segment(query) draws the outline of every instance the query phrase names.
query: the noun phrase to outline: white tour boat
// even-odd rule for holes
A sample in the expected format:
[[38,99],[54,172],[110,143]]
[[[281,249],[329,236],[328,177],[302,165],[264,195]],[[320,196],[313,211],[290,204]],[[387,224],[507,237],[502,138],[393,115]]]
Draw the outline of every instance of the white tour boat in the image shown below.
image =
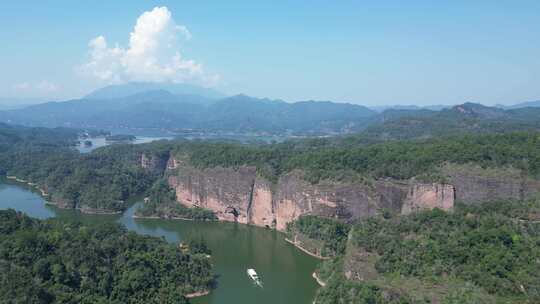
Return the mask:
[[250,268],[251,269],[247,269],[247,273],[250,278],[258,285],[262,287],[262,283],[261,283],[260,279],[255,270]]

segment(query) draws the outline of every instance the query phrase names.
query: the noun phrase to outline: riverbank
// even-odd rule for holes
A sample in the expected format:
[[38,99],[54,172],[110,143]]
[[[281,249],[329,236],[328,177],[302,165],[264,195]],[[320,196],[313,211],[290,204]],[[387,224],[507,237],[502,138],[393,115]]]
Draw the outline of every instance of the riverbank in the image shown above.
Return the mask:
[[[116,215],[121,214],[124,212],[122,211],[114,211],[102,209],[84,208],[74,208],[82,213],[87,214],[110,215]],[[70,209],[68,208],[63,208],[66,209]]]
[[19,183],[25,184],[38,190],[44,199],[46,204],[54,206],[61,209],[75,209],[85,214],[109,215],[115,215],[122,214],[124,211],[117,211],[104,209],[92,208],[77,208],[65,207],[58,203],[46,200],[50,195],[41,187],[39,185],[17,177],[18,176],[14,176],[6,175],[5,178]]
[[315,253],[312,252],[306,249],[296,242],[293,241],[287,238],[285,238],[285,241],[293,245],[305,253],[311,256],[322,260],[327,260],[331,258],[329,257],[324,257]]
[[6,175],[6,179],[13,180],[17,182],[27,184],[27,185],[38,189],[43,197],[46,197],[50,195],[42,188],[37,184],[21,179],[16,176],[12,176]]
[[321,287],[325,287],[326,286],[326,282],[325,284],[317,275],[315,271],[314,273],[313,271],[312,276]]
[[[186,218],[178,217],[168,217],[150,216],[145,216],[135,215],[136,214],[132,215],[132,218],[141,219],[155,219],[174,220],[178,220],[191,221],[195,221],[195,219]],[[208,221],[206,220],[199,220],[202,221]]]
[[205,296],[211,293],[209,292],[211,291],[206,290],[204,291],[203,291],[191,293],[184,295],[185,297],[189,299],[199,297]]
[[[201,293],[191,295],[193,304],[210,304],[231,303],[240,304],[311,303],[319,285],[310,277],[320,260],[295,249],[285,242],[283,234],[271,230],[249,225],[238,225],[228,222],[182,221],[169,221],[160,219],[150,220],[137,220],[132,217],[135,210],[142,204],[143,196],[129,201],[128,208],[122,215],[110,216],[96,216],[84,214],[80,212],[65,212],[60,209],[46,206],[44,200],[35,189],[22,184],[6,180],[6,185],[0,188],[0,209],[14,209],[38,218],[56,218],[60,221],[77,221],[92,225],[103,225],[109,223],[120,224],[126,229],[135,233],[165,238],[169,242],[175,244],[203,238],[212,253],[209,263],[214,266],[214,273],[218,274],[216,289],[211,289],[209,294]],[[255,288],[244,271],[247,267],[255,268],[262,276],[266,285],[272,288]],[[203,291],[207,288],[183,291],[179,295],[184,296],[195,291]],[[282,267],[292,267],[296,270],[292,272]]]

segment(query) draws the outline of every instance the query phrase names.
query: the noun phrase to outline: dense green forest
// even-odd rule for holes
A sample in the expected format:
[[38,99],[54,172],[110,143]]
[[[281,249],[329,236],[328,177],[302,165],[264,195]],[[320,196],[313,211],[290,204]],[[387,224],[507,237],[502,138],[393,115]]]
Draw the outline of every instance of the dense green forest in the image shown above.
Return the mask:
[[[87,154],[80,154],[72,147],[77,139],[77,132],[65,129],[32,129],[0,125],[0,174],[10,175],[37,184],[50,195],[50,200],[63,207],[82,208],[89,212],[120,211],[127,207],[129,198],[145,194],[163,174],[163,168],[142,168],[141,157],[143,153],[152,158],[166,160],[170,154],[194,166],[202,168],[219,166],[236,167],[247,165],[256,166],[259,173],[272,181],[276,181],[280,175],[296,170],[301,170],[308,181],[315,183],[327,179],[347,182],[355,179],[388,178],[405,179],[416,177],[432,180],[445,178],[439,167],[446,163],[477,164],[483,167],[502,167],[511,166],[522,170],[535,178],[540,178],[540,132],[456,136],[433,139],[378,142],[366,142],[354,137],[334,139],[313,139],[263,145],[245,145],[237,143],[186,141],[163,141],[137,145],[114,145],[101,148]],[[161,216],[205,218],[210,214],[196,210],[181,210],[169,200],[153,200],[146,207],[144,215],[161,212]]]
[[143,205],[136,210],[135,215],[141,217],[177,218],[199,220],[217,220],[216,216],[212,211],[200,208],[189,208],[179,204],[176,200],[176,194],[174,190],[170,188],[170,187],[165,179],[158,179],[150,189]]
[[137,162],[139,152],[129,146],[114,145],[93,153],[81,155],[76,151],[65,148],[49,149],[40,147],[32,150],[22,149],[15,149],[10,153],[3,154],[0,158],[1,167],[7,175],[16,176],[21,179],[41,185],[45,191],[51,195],[51,201],[56,203],[63,207],[111,210],[113,211],[122,210],[126,207],[126,199],[134,195],[143,193],[152,183],[154,179],[153,174],[139,166]]
[[490,107],[475,103],[466,103],[439,111],[423,110],[389,110],[380,114],[379,122],[371,124],[358,135],[364,138],[388,140],[437,137],[453,135],[470,134],[506,133],[520,131],[538,131],[540,127],[540,108],[531,107],[507,110],[495,107]]
[[334,219],[323,218],[315,216],[303,216],[295,221],[288,224],[287,229],[288,238],[293,239],[298,234],[307,238],[320,241],[320,252],[321,256],[328,257],[343,253],[345,249],[345,244],[350,227],[346,224]]
[[496,167],[511,166],[524,170],[534,177],[540,177],[540,133],[534,132],[485,135],[467,135],[425,140],[392,141],[365,145],[355,142],[353,138],[344,139],[339,141],[325,140],[314,140],[258,146],[245,146],[236,144],[204,143],[195,143],[177,146],[174,154],[180,157],[187,155],[191,164],[200,167],[212,167],[216,166],[235,167],[246,165],[257,166],[261,174],[273,180],[282,174],[297,169],[304,170],[305,178],[314,183],[324,179],[347,180],[359,175],[377,178],[389,177],[399,179],[406,179],[423,174],[427,171],[436,172],[438,167],[446,162],[455,163],[474,163],[486,167]]
[[113,145],[99,149],[90,154],[80,154],[74,147],[80,131],[64,129],[49,129],[0,126],[0,174],[11,176],[36,184],[45,192],[50,195],[49,200],[64,208],[80,208],[92,212],[107,212],[124,210],[127,206],[127,200],[148,190],[161,173],[154,170],[142,168],[140,164],[140,158],[142,153],[148,152],[159,157],[170,150],[169,142],[157,142],[145,145]]
[[205,254],[182,251],[161,239],[128,232],[118,224],[104,224],[97,226],[85,226],[79,223],[54,220],[37,220],[11,210],[0,211],[0,302],[5,303],[187,303],[186,294],[210,289],[213,285],[214,277],[211,271],[211,265]]
[[[331,261],[324,262],[319,271],[319,275],[328,285],[319,291],[316,303],[430,303],[435,299],[442,303],[539,303],[540,296],[540,199],[524,202],[500,202],[473,206],[459,205],[450,213],[436,209],[406,216],[374,218],[360,221],[352,226],[346,251]],[[345,279],[345,272],[354,270],[355,266],[363,274],[364,282]],[[345,242],[341,236],[335,236]]]

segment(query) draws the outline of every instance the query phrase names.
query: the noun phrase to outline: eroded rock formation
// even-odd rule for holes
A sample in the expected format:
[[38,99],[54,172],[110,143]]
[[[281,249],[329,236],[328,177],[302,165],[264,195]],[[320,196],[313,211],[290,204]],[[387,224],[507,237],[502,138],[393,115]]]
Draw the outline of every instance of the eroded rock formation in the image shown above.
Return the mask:
[[255,167],[197,169],[181,161],[168,160],[168,183],[175,189],[178,201],[189,207],[196,206],[213,210],[220,220],[230,221],[285,230],[288,223],[303,215],[314,215],[341,219],[346,221],[373,216],[387,210],[393,213],[408,212],[418,209],[439,207],[447,210],[453,207],[453,188],[448,185],[420,185],[397,181],[385,180],[360,183],[341,183],[323,182],[313,185],[303,179],[301,171],[294,171],[280,177],[276,183],[272,183],[258,175]]
[[380,180],[349,183],[337,183],[325,181],[315,185],[311,184],[304,179],[301,171],[294,171],[283,175],[274,183],[258,175],[255,167],[197,169],[182,161],[171,157],[166,164],[169,184],[176,190],[178,202],[190,207],[197,206],[213,210],[220,220],[230,221],[285,230],[288,223],[303,215],[313,215],[351,221],[356,219],[369,217],[388,211],[395,214],[408,214],[419,210],[438,208],[445,210],[452,209],[456,200],[472,203],[505,199],[521,199],[529,197],[540,191],[540,182],[524,175],[519,170],[507,169],[484,169],[472,166],[446,165],[440,169],[448,183],[421,183],[413,179],[408,181]]
[[418,210],[438,208],[444,210],[448,210],[452,209],[454,205],[455,193],[454,186],[447,184],[439,184],[436,183],[432,184],[412,184],[409,189],[409,192],[403,204],[402,210],[401,214],[409,214]]
[[482,168],[478,166],[470,165],[457,165],[453,164],[444,166],[442,170],[447,177],[450,184],[454,185],[456,193],[456,200],[465,203],[472,203],[512,199],[519,200],[530,198],[540,191],[540,181],[531,178],[523,171],[513,168]]
[[142,153],[140,157],[140,166],[145,169],[152,172],[158,173],[163,172],[166,168],[170,159],[169,155],[161,155]]

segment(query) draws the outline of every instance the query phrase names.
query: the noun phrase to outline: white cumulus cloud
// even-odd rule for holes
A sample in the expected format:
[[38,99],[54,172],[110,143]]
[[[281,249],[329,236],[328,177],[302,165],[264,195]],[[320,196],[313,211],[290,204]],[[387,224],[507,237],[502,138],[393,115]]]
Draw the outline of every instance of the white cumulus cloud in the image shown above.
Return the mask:
[[164,81],[181,82],[190,82],[205,85],[213,85],[219,80],[218,75],[211,75],[206,72],[201,64],[189,59],[184,58],[180,51],[181,43],[191,39],[191,34],[185,26],[176,24],[170,12],[167,7],[157,7],[140,15],[130,35],[128,48],[117,46],[111,47],[104,36],[99,36],[91,40],[88,45],[89,49],[89,61],[81,67],[83,72],[104,81],[111,83],[120,83],[130,81],[147,81],[160,82]]

